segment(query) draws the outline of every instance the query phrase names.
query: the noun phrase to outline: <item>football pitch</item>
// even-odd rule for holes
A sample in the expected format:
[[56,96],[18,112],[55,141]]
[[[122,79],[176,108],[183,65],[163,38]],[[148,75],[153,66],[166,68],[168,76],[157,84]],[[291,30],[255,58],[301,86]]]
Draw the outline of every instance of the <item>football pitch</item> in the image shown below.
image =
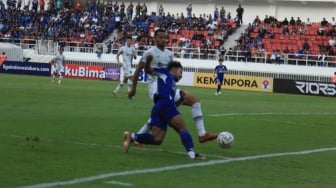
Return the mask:
[[191,107],[179,106],[194,141],[196,151],[207,156],[207,160],[191,160],[187,158],[179,137],[170,127],[164,142],[161,146],[131,147],[128,154],[122,153],[122,135],[125,130],[137,131],[149,117],[152,104],[148,96],[146,84],[139,83],[135,99],[129,100],[126,96],[126,86],[115,96],[111,95],[118,82],[72,79],[64,79],[61,85],[50,83],[51,78],[19,75],[0,74],[0,159],[1,163],[0,180],[0,188],[20,187],[31,188],[54,187],[77,188],[89,187],[93,188],[128,187],[151,188],[183,188],[187,187],[200,188],[208,187],[213,188],[230,187],[234,188],[289,187],[298,188],[335,187],[336,183],[335,173],[336,163],[336,98],[224,90],[220,96],[215,96],[213,89],[186,87],[180,87],[196,96],[202,101],[203,113],[207,131],[212,132],[231,131],[235,137],[235,145],[229,149],[221,149],[215,141],[199,144],[197,131],[191,118]]

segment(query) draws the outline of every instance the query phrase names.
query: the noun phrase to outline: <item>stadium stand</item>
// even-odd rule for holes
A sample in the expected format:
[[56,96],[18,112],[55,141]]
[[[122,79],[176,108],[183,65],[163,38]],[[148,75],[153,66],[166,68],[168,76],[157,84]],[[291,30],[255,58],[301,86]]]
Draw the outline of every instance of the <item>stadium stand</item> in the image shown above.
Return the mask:
[[[81,1],[72,2],[67,0],[62,4],[51,1],[45,1],[46,7],[40,6],[36,9],[31,5],[23,5],[19,6],[11,1],[11,4],[0,3],[0,36],[2,41],[10,41],[41,55],[55,54],[58,48],[63,48],[68,52],[96,53],[98,46],[104,46],[104,52],[108,52],[107,41],[112,41],[110,52],[115,53],[120,46],[122,46],[126,35],[131,35],[135,40],[134,44],[140,53],[153,43],[151,38],[155,29],[159,27],[166,28],[169,34],[168,45],[175,53],[176,57],[198,59],[217,59],[219,54],[225,56],[226,60],[236,61],[285,64],[327,66],[331,67],[335,66],[333,54],[334,47],[325,49],[332,40],[328,35],[335,33],[333,21],[321,27],[321,23],[316,22],[318,15],[314,17],[314,23],[300,21],[300,24],[284,26],[259,20],[248,20],[252,13],[257,16],[266,11],[265,7],[278,10],[279,14],[270,18],[282,20],[288,17],[292,18],[295,16],[288,16],[291,8],[301,6],[300,1],[285,2],[281,0],[267,1],[252,0],[244,3],[245,12],[243,18],[245,24],[251,21],[246,30],[237,40],[236,46],[226,46],[225,41],[240,26],[237,22],[237,18],[233,16],[238,5],[234,0],[229,0],[222,4],[214,2],[205,6],[202,1],[197,0],[193,2],[193,11],[189,18],[182,15],[185,11],[177,12],[176,7],[188,5],[182,2],[166,2],[162,1],[154,2],[148,4],[141,2],[133,5],[130,1],[116,2],[108,1],[90,1],[87,6]],[[329,8],[332,1],[312,0],[303,6],[313,6],[317,11]],[[306,20],[304,11],[296,10],[303,20]],[[309,48],[303,51],[297,51],[304,45]],[[220,14],[214,11],[220,6]],[[162,7],[161,12],[158,12],[159,3]],[[289,10],[287,14],[283,14],[284,10]],[[23,54],[32,54],[30,51]],[[134,14],[129,12],[129,10],[133,10]]]
[[[246,34],[241,37],[236,47],[244,51],[251,51],[250,57],[252,58],[262,57],[260,53],[251,53],[253,52],[262,50],[269,53],[263,53],[263,55],[268,62],[269,63],[274,63],[275,57],[274,53],[280,53],[281,58],[284,59],[292,58],[301,60],[301,59],[314,61],[318,61],[322,53],[328,56],[329,66],[335,66],[335,46],[334,40],[335,34],[335,27],[330,24],[324,24],[315,22],[310,25],[295,19],[294,24],[289,24],[284,21],[279,21],[275,18],[270,19],[266,16],[263,22],[257,18],[247,30]],[[326,64],[322,66],[328,65]]]

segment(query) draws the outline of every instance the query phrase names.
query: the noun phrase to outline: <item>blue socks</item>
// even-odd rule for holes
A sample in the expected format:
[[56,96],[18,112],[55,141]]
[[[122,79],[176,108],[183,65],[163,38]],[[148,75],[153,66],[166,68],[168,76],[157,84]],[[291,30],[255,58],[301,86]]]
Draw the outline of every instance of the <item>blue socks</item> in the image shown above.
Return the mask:
[[[187,152],[192,151],[193,151],[194,145],[193,146],[193,141],[191,136],[187,130],[183,130],[180,134],[181,141]],[[154,145],[155,145],[155,141],[154,136],[148,133],[145,133],[141,134],[134,134],[134,140],[135,140],[141,143],[149,145],[149,144]]]
[[146,144],[153,144],[151,145],[155,144],[154,136],[148,133],[145,133],[141,134],[135,134],[135,139],[133,139],[141,143]]
[[194,145],[193,146],[193,141],[191,136],[187,130],[182,130],[184,131],[180,132],[180,135],[182,143],[184,146],[187,152],[192,151],[193,151]]

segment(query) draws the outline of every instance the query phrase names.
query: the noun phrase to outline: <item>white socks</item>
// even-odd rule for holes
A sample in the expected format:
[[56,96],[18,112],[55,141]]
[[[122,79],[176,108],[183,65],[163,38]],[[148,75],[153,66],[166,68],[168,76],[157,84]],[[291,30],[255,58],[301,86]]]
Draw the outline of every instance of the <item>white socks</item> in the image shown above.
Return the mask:
[[147,121],[141,128],[137,133],[140,134],[147,133],[150,129],[150,125],[149,124],[151,119],[149,118]]
[[206,132],[204,124],[203,116],[201,108],[201,104],[202,103],[198,102],[192,105],[192,118],[194,119],[198,133],[199,136],[202,136],[206,134]]
[[188,156],[192,159],[195,159],[196,155],[197,154],[193,151],[189,151],[187,152]]

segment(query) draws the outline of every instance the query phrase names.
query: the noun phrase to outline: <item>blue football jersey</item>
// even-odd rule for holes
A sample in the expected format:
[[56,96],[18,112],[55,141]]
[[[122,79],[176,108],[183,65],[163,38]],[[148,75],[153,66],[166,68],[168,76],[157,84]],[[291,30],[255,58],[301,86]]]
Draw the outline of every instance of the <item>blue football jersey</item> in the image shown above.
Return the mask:
[[176,83],[173,76],[168,70],[167,68],[153,68],[153,69],[156,73],[158,76],[157,89],[156,98],[158,99],[163,98],[171,100],[174,100],[175,94],[177,88]]
[[227,69],[225,65],[218,65],[215,67],[215,71],[217,75],[216,74],[216,79],[218,79],[223,80],[224,76],[224,72],[228,70]]

